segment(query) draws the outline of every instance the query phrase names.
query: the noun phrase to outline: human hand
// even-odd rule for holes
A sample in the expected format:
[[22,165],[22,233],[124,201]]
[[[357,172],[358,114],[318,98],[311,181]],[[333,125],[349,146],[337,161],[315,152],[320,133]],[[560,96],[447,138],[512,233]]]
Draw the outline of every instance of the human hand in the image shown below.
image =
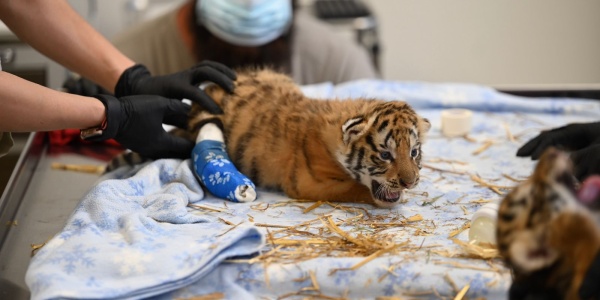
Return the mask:
[[127,148],[145,157],[154,159],[163,158],[189,158],[194,145],[192,141],[167,133],[162,126],[163,123],[183,128],[187,127],[188,114],[190,110],[190,106],[176,99],[169,99],[154,95],[140,95],[117,98],[107,95],[97,95],[96,97],[106,106],[106,127],[99,136],[94,136],[88,139],[92,141],[101,141],[112,138]]
[[111,94],[100,86],[89,80],[83,77],[69,76],[63,83],[62,87],[62,91],[73,94],[92,97],[98,94]]
[[575,175],[580,181],[594,173],[600,173],[600,121],[593,123],[576,123],[553,129],[548,131],[544,131],[521,147],[517,152],[517,156],[523,157],[530,156],[534,159],[538,159],[547,148],[552,146],[572,151],[570,156],[573,162]]
[[117,83],[115,90],[115,95],[119,98],[124,96],[148,94],[149,95],[160,95],[168,98],[181,99],[188,99],[200,105],[209,112],[213,114],[222,114],[221,108],[206,94],[197,86],[203,82],[210,81],[220,86],[228,92],[233,92],[234,86],[233,82],[236,78],[235,72],[220,63],[209,61],[205,61],[187,70],[163,76],[152,76],[145,66],[141,65],[134,65],[123,72]]
[[593,123],[574,123],[558,128],[546,131],[544,131],[521,147],[517,152],[517,156],[522,157],[531,156],[534,160],[539,158],[546,148],[552,146],[572,151],[581,149],[589,146],[593,144],[600,144],[600,122]]
[[581,181],[593,174],[600,174],[600,143],[597,143],[580,150],[572,152],[570,156],[574,166],[574,173],[575,177]]

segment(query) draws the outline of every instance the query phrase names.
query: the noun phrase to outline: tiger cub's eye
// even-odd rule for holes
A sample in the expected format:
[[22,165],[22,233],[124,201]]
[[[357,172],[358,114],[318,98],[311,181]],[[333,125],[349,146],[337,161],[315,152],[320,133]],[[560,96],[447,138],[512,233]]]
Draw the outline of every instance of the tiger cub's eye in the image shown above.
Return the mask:
[[392,156],[390,152],[384,151],[380,153],[380,157],[385,160],[389,160],[392,159]]
[[412,158],[413,156],[413,158],[416,157],[418,154],[418,149],[414,148],[415,149],[412,149],[410,154]]

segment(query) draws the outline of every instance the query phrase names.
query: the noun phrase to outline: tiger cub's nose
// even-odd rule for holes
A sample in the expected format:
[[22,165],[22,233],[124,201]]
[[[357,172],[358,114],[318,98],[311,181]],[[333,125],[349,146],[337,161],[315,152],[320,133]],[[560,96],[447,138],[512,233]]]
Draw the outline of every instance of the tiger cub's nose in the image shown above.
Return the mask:
[[412,185],[413,187],[416,181],[406,181],[402,179],[400,179],[400,183],[403,187],[408,189],[412,187]]

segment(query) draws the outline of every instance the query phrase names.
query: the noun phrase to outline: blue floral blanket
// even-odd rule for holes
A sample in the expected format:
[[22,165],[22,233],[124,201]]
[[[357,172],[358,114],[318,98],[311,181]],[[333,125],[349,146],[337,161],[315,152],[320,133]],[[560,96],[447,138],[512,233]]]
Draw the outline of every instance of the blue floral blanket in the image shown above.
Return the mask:
[[[326,84],[303,87],[307,95],[319,98],[345,98],[368,97],[407,101],[432,122],[432,128],[423,149],[425,165],[420,185],[406,194],[405,203],[393,209],[381,209],[361,204],[295,201],[281,194],[259,190],[257,201],[250,203],[234,203],[205,194],[192,173],[190,160],[160,160],[129,170],[119,170],[100,181],[84,197],[63,230],[48,242],[32,259],[26,277],[33,299],[98,299],[103,298],[126,299],[148,298],[165,299],[191,299],[195,297],[210,299],[298,299],[309,297],[328,299],[373,299],[380,296],[419,298],[453,297],[462,291],[470,298],[504,299],[511,277],[494,250],[467,245],[470,220],[474,212],[486,203],[500,200],[506,191],[530,174],[535,162],[514,156],[518,147],[542,130],[574,122],[587,122],[600,120],[600,102],[591,100],[559,99],[528,99],[502,94],[484,86],[368,80],[352,82],[336,86]],[[474,110],[473,128],[467,138],[444,138],[440,132],[440,113],[451,106]]]

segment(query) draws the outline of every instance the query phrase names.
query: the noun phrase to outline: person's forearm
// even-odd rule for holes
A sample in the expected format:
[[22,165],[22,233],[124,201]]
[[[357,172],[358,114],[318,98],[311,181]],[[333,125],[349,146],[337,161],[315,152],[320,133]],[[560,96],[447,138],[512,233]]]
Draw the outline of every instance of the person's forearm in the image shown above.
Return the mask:
[[8,73],[0,71],[0,132],[15,132],[46,131],[71,128],[79,129],[88,128],[100,125],[105,117],[105,107],[100,101],[94,98],[59,92],[25,80]]
[[97,83],[109,91],[113,91],[118,79],[125,69],[135,64],[120,52],[107,40],[74,11],[65,0],[0,0],[0,19],[20,38],[42,53],[64,66]]

